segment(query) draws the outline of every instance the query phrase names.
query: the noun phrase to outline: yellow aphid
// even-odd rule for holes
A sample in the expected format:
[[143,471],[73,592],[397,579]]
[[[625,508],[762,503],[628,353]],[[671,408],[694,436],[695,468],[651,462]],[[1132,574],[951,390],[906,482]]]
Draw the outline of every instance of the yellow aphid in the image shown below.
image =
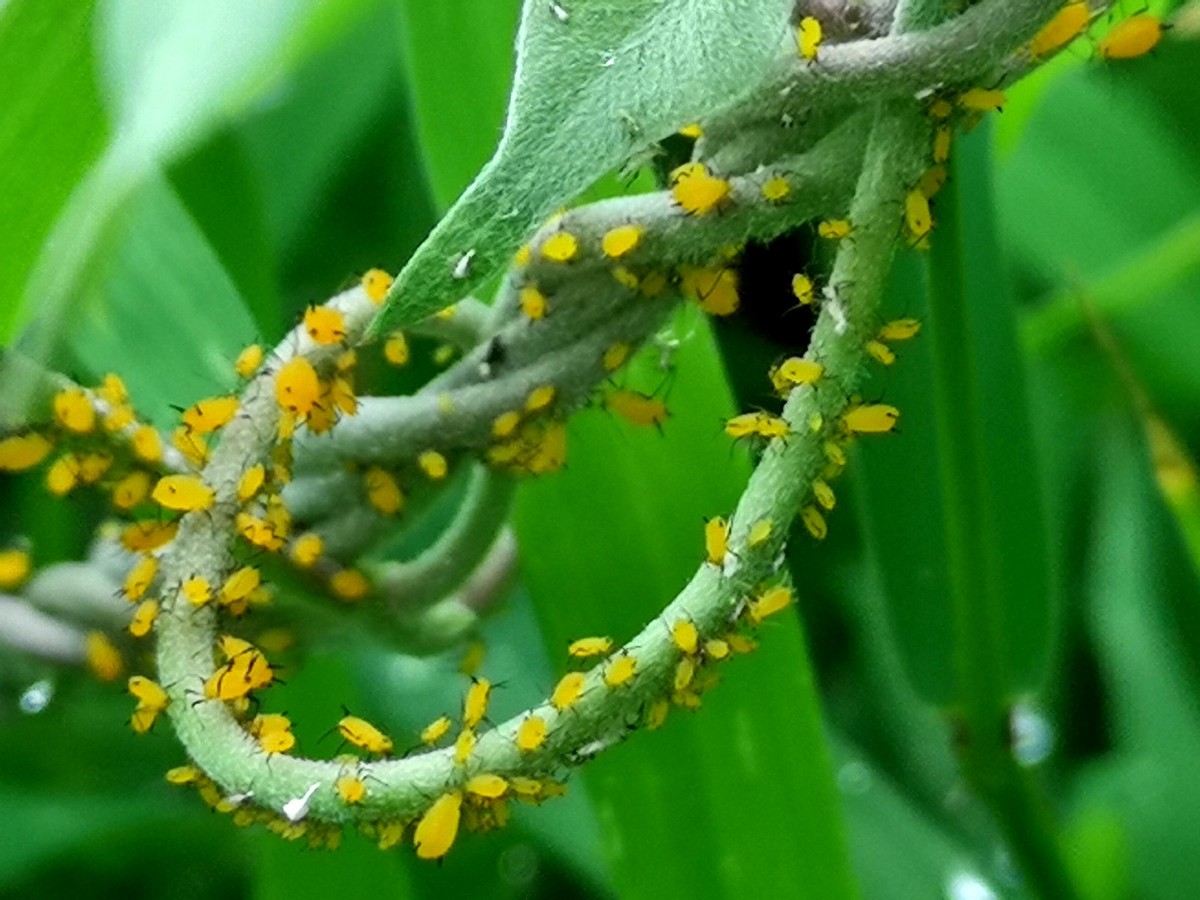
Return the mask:
[[980,112],[1001,111],[1006,101],[1004,93],[997,89],[973,88],[958,97],[958,104],[963,108]]
[[126,403],[129,399],[128,389],[122,379],[116,373],[108,373],[104,377],[100,386],[94,392],[110,406],[118,406]]
[[740,296],[738,290],[738,277],[736,271],[730,268],[720,268],[681,266],[679,270],[680,278],[680,290],[685,297],[695,300],[703,311],[716,316],[727,316],[736,312],[740,304]]
[[241,477],[237,489],[237,499],[244,503],[248,501],[256,495],[265,482],[265,467],[261,464],[255,464],[246,470]]
[[182,413],[183,425],[195,434],[206,434],[216,431],[232,420],[239,406],[238,398],[233,396],[224,396],[201,400]]
[[831,240],[839,240],[848,237],[852,232],[852,224],[848,219],[822,220],[818,225],[818,233],[820,237]]
[[1090,20],[1090,11],[1087,3],[1082,0],[1071,0],[1031,39],[1030,52],[1032,58],[1037,59],[1050,54],[1072,41],[1084,31]]
[[264,656],[255,649],[234,656],[216,670],[205,683],[204,692],[206,698],[225,701],[234,701],[248,696],[250,692],[270,685],[274,679],[274,672]]
[[786,438],[790,431],[787,422],[780,417],[763,412],[755,412],[738,415],[726,421],[724,430],[731,438],[738,439],[755,435],[770,439]]
[[403,332],[397,330],[389,334],[384,345],[384,356],[389,363],[398,367],[406,365],[410,361],[411,355],[407,339]]
[[482,721],[486,714],[492,688],[491,682],[485,678],[480,678],[474,680],[467,693],[464,703],[462,720],[465,728],[473,729]]
[[931,117],[944,120],[952,114],[953,110],[952,104],[944,98],[939,97],[931,103],[928,110]]
[[81,434],[89,433],[95,428],[96,414],[91,398],[82,388],[72,387],[58,392],[53,399],[53,409],[55,417],[59,424],[70,431]]
[[826,510],[831,511],[836,507],[836,496],[830,485],[825,480],[817,479],[812,484],[813,495],[818,504]]
[[120,510],[128,511],[146,499],[149,494],[151,486],[151,475],[147,472],[140,470],[134,470],[121,478],[113,485],[111,493],[113,505]]
[[865,349],[868,355],[884,366],[891,366],[895,361],[896,357],[894,352],[885,344],[880,341],[872,339],[867,341],[865,345]]
[[570,261],[577,255],[579,247],[577,238],[569,232],[559,231],[549,237],[542,243],[541,252],[542,257],[551,261],[563,263]]
[[295,539],[291,546],[289,554],[292,561],[301,568],[308,568],[315,564],[322,554],[324,547],[323,540],[320,535],[314,532],[306,532]]
[[395,515],[404,505],[404,496],[395,477],[388,471],[378,466],[372,466],[364,474],[364,485],[369,503],[377,510],[385,516]]
[[751,638],[742,634],[735,632],[726,635],[725,639],[729,647],[734,653],[745,654],[755,651],[758,646],[757,642]]
[[720,661],[726,659],[730,654],[730,645],[727,640],[719,638],[707,640],[704,646],[704,653],[707,658],[716,661]]
[[345,741],[362,750],[381,755],[386,755],[392,751],[394,745],[392,740],[372,724],[359,717],[351,715],[346,715],[337,723],[337,730]]
[[309,306],[305,311],[303,322],[305,330],[313,342],[319,345],[329,345],[343,342],[346,338],[346,325],[344,316],[339,310],[328,306]]
[[602,250],[605,256],[615,259],[622,257],[634,250],[639,244],[644,231],[642,226],[634,224],[628,224],[613,228],[604,234],[602,240]]
[[110,454],[103,452],[91,452],[78,457],[79,477],[80,482],[86,484],[93,484],[100,480],[112,465],[114,459]]
[[162,477],[154,487],[151,498],[166,509],[177,511],[194,511],[210,509],[213,505],[216,493],[197,476],[189,475],[168,475]]
[[123,592],[130,602],[137,602],[143,597],[155,579],[158,569],[158,561],[156,557],[150,556],[144,556],[134,565],[125,578]]
[[696,672],[696,662],[694,658],[690,656],[686,656],[679,660],[675,670],[673,686],[675,691],[683,691],[691,684]]
[[510,787],[507,780],[497,775],[485,773],[474,776],[468,780],[464,786],[466,792],[482,799],[493,800],[503,797]]
[[454,760],[456,765],[464,765],[470,757],[474,749],[477,739],[474,731],[470,729],[465,729],[459,733],[455,741],[454,748]]
[[248,729],[251,736],[255,737],[262,750],[268,754],[285,753],[292,749],[295,744],[295,737],[291,730],[292,724],[288,718],[281,714],[257,714],[250,724]]
[[1163,28],[1161,21],[1155,16],[1149,13],[1138,13],[1116,24],[1099,42],[1097,47],[1100,57],[1104,59],[1129,59],[1141,56],[1154,49],[1162,38]]
[[853,407],[843,414],[841,421],[845,429],[851,433],[886,433],[894,429],[900,415],[899,410],[892,406],[883,404],[874,404]]
[[516,745],[521,752],[531,752],[541,747],[545,740],[547,733],[547,724],[541,717],[531,715],[524,719],[518,728],[515,740]]
[[64,454],[56,459],[47,471],[45,481],[47,489],[56,496],[64,496],[76,487],[80,480],[80,474],[78,458],[73,454]]
[[544,318],[547,312],[548,302],[546,296],[535,286],[529,285],[522,288],[519,293],[519,300],[523,313],[531,320],[536,321]]
[[[158,431],[149,425],[141,425],[132,433],[130,440],[134,454],[141,460],[148,463],[157,463],[161,461],[163,452],[162,442]],[[185,452],[185,456],[191,460],[194,458]]]
[[801,519],[805,527],[815,540],[824,540],[827,535],[827,524],[821,512],[814,506],[810,505],[803,508],[800,513]]
[[155,682],[143,676],[135,675],[128,680],[128,690],[138,701],[130,722],[131,726],[136,733],[145,733],[151,728],[158,715],[169,706],[169,698],[165,690]]
[[692,622],[686,619],[679,619],[672,627],[672,638],[677,647],[686,654],[694,654],[697,650],[699,637],[698,630]]
[[335,780],[335,789],[341,799],[348,805],[359,804],[366,795],[366,787],[363,780],[353,775],[344,775]]
[[614,266],[611,271],[613,278],[620,284],[631,291],[636,291],[639,287],[640,282],[638,276],[628,268],[624,266]]
[[637,659],[628,655],[620,655],[608,665],[604,673],[605,683],[610,687],[616,688],[626,684],[635,676],[637,669]]
[[936,163],[941,164],[946,162],[949,158],[953,133],[952,129],[944,125],[939,127],[935,130],[933,146],[933,158]]
[[218,642],[222,655],[228,660],[243,654],[252,654],[260,652],[253,644],[246,640],[233,635],[225,634],[218,637]]
[[25,471],[41,462],[49,453],[53,446],[50,440],[42,435],[32,432],[27,434],[11,436],[0,440],[0,471],[9,472]]
[[238,512],[235,519],[238,531],[244,539],[255,546],[274,552],[279,550],[283,547],[285,535],[277,534],[274,528],[264,519],[245,512]]
[[733,188],[729,181],[713,176],[704,164],[692,161],[677,168],[670,174],[670,182],[674,199],[687,213],[699,216],[705,215],[719,208],[727,202]]
[[119,677],[124,670],[124,661],[120,652],[103,632],[93,631],[85,636],[85,661],[89,669],[95,676],[104,681],[112,681]]
[[473,678],[481,667],[486,655],[487,648],[482,640],[477,639],[469,642],[459,662],[459,671],[466,676]]
[[520,423],[521,415],[518,411],[508,411],[497,416],[493,422],[491,431],[493,436],[501,438],[506,437],[512,434]]
[[699,139],[703,134],[703,130],[701,125],[697,123],[691,123],[680,128],[678,133],[682,136],[694,139]]
[[655,270],[645,275],[640,282],[638,288],[642,295],[648,298],[653,298],[663,294],[666,290],[670,283],[667,274],[659,270]]
[[159,611],[159,602],[155,599],[146,599],[139,604],[135,611],[128,628],[131,635],[138,638],[146,636],[153,626]]
[[382,302],[393,282],[393,277],[385,270],[374,268],[368,271],[362,276],[361,284],[369,300],[373,303],[378,304]]
[[429,746],[437,744],[449,731],[452,724],[451,719],[447,716],[441,716],[425,727],[420,733],[420,738],[423,743]]
[[728,551],[729,525],[725,518],[715,517],[706,521],[705,526],[706,561],[713,565],[722,566]]
[[845,467],[848,461],[842,446],[837,443],[832,441],[828,441],[824,445],[823,449],[826,457],[832,465],[840,469]]
[[905,202],[905,223],[913,239],[919,239],[929,233],[933,226],[933,222],[928,197],[918,188],[912,190],[907,194]]
[[815,299],[814,286],[810,278],[804,274],[795,274],[792,279],[792,288],[793,294],[797,299],[801,305],[809,305],[813,304]]
[[439,480],[445,477],[448,471],[448,464],[445,456],[434,450],[429,450],[421,453],[418,457],[418,465],[427,477],[434,480]]
[[768,541],[773,531],[773,522],[769,519],[761,519],[752,525],[747,537],[747,546],[752,549],[760,546]]
[[393,820],[379,824],[376,834],[379,849],[387,850],[399,845],[403,837],[405,822],[397,820]]
[[663,425],[670,413],[663,400],[632,390],[620,389],[608,392],[604,397],[605,408],[635,425],[646,427]]
[[461,815],[462,795],[459,791],[453,791],[440,796],[422,816],[418,822],[414,834],[414,844],[418,858],[425,859],[440,859],[448,853],[457,835]]
[[29,554],[22,550],[16,549],[0,550],[0,589],[6,590],[15,588],[26,580],[32,567]]
[[513,260],[514,265],[520,268],[528,265],[532,258],[532,252],[529,244],[524,244],[518,249],[514,255]]
[[194,576],[182,582],[180,590],[184,597],[193,605],[199,607],[206,605],[212,598],[212,592],[209,582],[204,577]]
[[158,548],[173,540],[178,528],[178,522],[164,522],[143,521],[132,523],[124,528],[121,533],[121,541],[126,550],[133,552],[147,552]]
[[165,773],[165,780],[170,784],[179,786],[196,783],[202,780],[204,776],[202,771],[197,767],[190,765],[185,765],[172,768]]
[[777,586],[767,590],[760,595],[750,600],[746,608],[747,618],[752,625],[757,626],[765,619],[780,612],[790,606],[793,600],[793,595],[791,589],[783,586]]
[[576,658],[588,658],[607,654],[612,648],[612,638],[606,637],[587,637],[575,640],[568,647],[569,655]]
[[787,198],[791,192],[791,186],[787,178],[781,176],[777,176],[770,179],[763,184],[761,190],[761,194],[766,201],[770,202],[779,202]]
[[120,404],[112,407],[104,413],[103,424],[106,431],[110,433],[118,433],[134,423],[136,418],[133,408],[127,404]]
[[806,16],[799,21],[796,34],[797,46],[800,56],[807,61],[812,62],[817,58],[818,52],[823,36],[823,30],[819,20],[811,16]]
[[[945,184],[947,177],[947,172],[944,165],[939,164],[931,167],[924,172],[918,182],[917,188],[926,198],[931,199],[937,195]],[[946,152],[948,157],[948,146]]]
[[250,344],[241,350],[234,363],[234,368],[237,375],[243,379],[250,378],[257,370],[263,361],[263,348],[257,344]]
[[344,601],[351,602],[361,600],[370,593],[371,585],[366,576],[356,569],[348,568],[339,570],[330,579],[329,586],[334,595]]
[[916,336],[920,332],[921,324],[919,320],[911,318],[893,320],[885,324],[879,329],[877,336],[879,340],[895,342],[909,340]]
[[586,675],[581,672],[568,672],[557,683],[551,695],[550,701],[553,706],[560,711],[567,709],[574,705],[582,695],[586,681]]
[[669,712],[670,706],[669,702],[665,699],[659,699],[651,703],[646,712],[645,719],[646,727],[652,731],[661,728],[665,721]]
[[219,596],[219,602],[223,605],[228,605],[248,599],[251,594],[261,586],[261,572],[253,566],[245,566],[233,572],[226,580],[222,586]]
[[276,376],[275,388],[276,398],[280,408],[302,418],[308,415],[320,397],[321,387],[315,368],[305,357],[296,356],[283,365]]
[[542,385],[533,389],[530,393],[526,400],[525,407],[526,412],[532,413],[540,411],[548,407],[553,403],[557,393],[554,385]]
[[819,363],[799,357],[789,357],[771,369],[769,375],[772,385],[779,394],[786,396],[794,387],[813,384],[819,380],[824,373],[824,367]]
[[608,372],[612,372],[621,367],[628,358],[631,348],[629,344],[623,343],[616,343],[607,348],[604,353],[602,359],[603,368]]

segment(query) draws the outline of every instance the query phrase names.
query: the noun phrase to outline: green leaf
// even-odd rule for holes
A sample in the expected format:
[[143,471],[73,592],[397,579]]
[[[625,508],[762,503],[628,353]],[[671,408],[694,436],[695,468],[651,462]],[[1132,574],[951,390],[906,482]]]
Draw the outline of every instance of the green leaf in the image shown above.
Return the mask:
[[[661,732],[640,733],[587,765],[583,773],[601,822],[616,885],[621,896],[788,896],[801,884],[815,897],[856,897],[817,699],[798,619],[785,619],[764,631],[758,654],[725,664],[720,685],[705,698],[705,708],[694,716],[675,710]],[[731,449],[719,426],[734,409],[706,325],[701,319],[677,356],[679,370],[669,395],[674,414],[658,432],[634,428],[599,411],[582,413],[571,422],[569,461],[565,471],[524,486],[518,500],[517,528],[523,549],[523,570],[553,658],[564,663],[567,641],[591,633],[627,638],[677,593],[703,557],[703,518],[729,512],[745,481],[747,468],[742,451]],[[637,360],[628,381],[650,391],[663,382],[656,355],[648,352]]]
[[[727,0],[719,5],[688,0],[600,0],[554,3],[530,0],[525,5],[519,36],[517,70],[504,133],[495,155],[400,273],[377,325],[380,331],[408,324],[450,303],[496,272],[533,228],[634,152],[730,102],[756,84],[778,52],[791,4],[782,0]],[[455,262],[474,250],[467,278],[454,279]]]

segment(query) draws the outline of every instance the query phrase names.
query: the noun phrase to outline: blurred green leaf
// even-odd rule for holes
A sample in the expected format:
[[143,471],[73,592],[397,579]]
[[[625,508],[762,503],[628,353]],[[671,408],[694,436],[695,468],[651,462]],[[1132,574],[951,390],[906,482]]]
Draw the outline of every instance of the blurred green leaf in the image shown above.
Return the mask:
[[[781,1],[730,0],[706,7],[701,16],[691,0],[631,0],[563,4],[531,0],[525,4],[518,44],[518,62],[505,130],[495,155],[400,273],[376,329],[396,328],[436,311],[486,279],[502,265],[533,228],[630,155],[743,94],[758,81],[776,55],[791,4]],[[469,251],[475,251],[467,277],[459,281],[453,274],[456,261]]]
[[[638,735],[589,764],[585,777],[600,818],[617,887],[623,896],[794,896],[798,885],[813,897],[856,897],[847,859],[843,827],[799,621],[792,618],[765,630],[758,654],[728,664],[699,716],[674,711],[661,732]],[[679,328],[690,335],[677,356],[679,371],[669,393],[674,414],[659,433],[635,429],[598,411],[573,419],[568,469],[524,487],[518,501],[517,526],[523,549],[523,570],[553,656],[564,659],[567,641],[587,633],[627,637],[675,595],[703,556],[703,518],[729,512],[748,474],[743,451],[731,449],[719,425],[733,410],[706,322],[695,319]],[[630,379],[650,391],[665,378],[649,352],[636,361]]]

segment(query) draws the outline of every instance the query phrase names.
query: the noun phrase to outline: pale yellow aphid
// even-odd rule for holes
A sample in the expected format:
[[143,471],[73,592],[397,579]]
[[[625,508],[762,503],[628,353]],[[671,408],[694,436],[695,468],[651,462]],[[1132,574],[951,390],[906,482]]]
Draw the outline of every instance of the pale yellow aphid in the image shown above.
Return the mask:
[[650,730],[656,730],[662,727],[669,712],[670,706],[669,702],[665,699],[658,699],[651,703],[646,712],[645,719],[646,727]]
[[685,690],[692,682],[696,672],[696,660],[691,656],[686,656],[678,661],[675,671],[673,685],[676,692]]
[[419,466],[426,476],[433,480],[439,480],[445,477],[448,471],[448,464],[444,455],[434,450],[427,450],[420,454],[417,461]]
[[448,733],[452,725],[451,719],[447,716],[441,716],[425,727],[420,733],[420,740],[425,744],[429,746],[434,746]]
[[159,714],[167,708],[170,702],[166,691],[159,684],[144,676],[136,675],[129,678],[127,686],[129,693],[135,697],[138,702],[130,723],[136,733],[144,733],[150,729]]
[[489,800],[495,800],[503,797],[510,787],[507,780],[495,774],[483,773],[474,776],[468,780],[464,786],[466,792],[482,799]]
[[762,197],[769,202],[776,203],[784,200],[791,194],[791,185],[787,178],[782,176],[776,176],[766,181],[762,186],[761,191]]
[[520,752],[531,752],[541,747],[545,740],[547,733],[547,725],[544,719],[531,715],[523,720],[516,733],[515,742]]
[[146,636],[153,626],[159,612],[159,601],[151,598],[142,601],[136,609],[128,627],[130,634],[138,638]]
[[1101,59],[1132,59],[1148,53],[1155,48],[1161,39],[1163,32],[1162,22],[1151,13],[1138,13],[1116,24],[1098,43],[1097,49]]
[[542,257],[553,262],[566,263],[576,257],[579,247],[577,238],[572,234],[566,231],[558,231],[546,239],[541,246],[541,253]]
[[720,208],[728,201],[732,188],[729,181],[712,175],[709,170],[703,163],[689,162],[675,169],[670,175],[670,182],[674,199],[686,212],[693,215],[702,216]]
[[785,396],[795,387],[814,384],[824,375],[824,367],[819,363],[799,357],[789,357],[771,369],[769,375],[772,385],[779,394]]
[[104,681],[112,681],[119,677],[124,670],[124,660],[120,652],[103,632],[93,631],[85,636],[85,661],[90,671],[98,678]]
[[612,228],[604,234],[602,240],[602,252],[609,258],[618,259],[633,251],[639,244],[644,231],[642,226],[634,224],[628,224]]
[[616,688],[627,684],[635,676],[637,669],[637,661],[635,657],[623,654],[612,661],[604,671],[604,681],[609,687]]
[[99,481],[112,465],[113,457],[105,452],[93,452],[77,456],[80,483],[93,484]]
[[53,400],[53,409],[55,417],[59,424],[69,431],[80,434],[86,434],[94,430],[96,421],[96,412],[90,397],[82,388],[73,387],[62,390],[55,394]]
[[676,646],[683,652],[690,655],[697,652],[699,636],[697,627],[689,620],[680,618],[672,627],[672,639]]
[[459,733],[455,741],[454,748],[454,760],[457,765],[464,765],[470,757],[474,749],[477,739],[474,731],[470,729],[465,729]]
[[250,344],[241,351],[235,360],[234,367],[236,374],[243,379],[250,378],[261,365],[263,357],[263,348],[257,344]]
[[731,268],[681,266],[679,270],[681,291],[684,296],[696,301],[702,310],[715,316],[726,316],[735,313],[740,305],[740,298],[737,272]]
[[612,638],[606,637],[586,637],[575,640],[568,646],[568,652],[570,656],[578,658],[587,658],[606,654],[612,649]]
[[829,441],[824,444],[823,448],[826,457],[830,463],[840,469],[846,467],[848,460],[842,446],[833,441]]
[[50,452],[53,446],[52,442],[41,434],[29,433],[22,435],[16,435],[0,440],[0,471],[11,472],[25,471],[41,462]]
[[892,406],[881,404],[854,406],[844,413],[841,420],[844,427],[849,433],[886,433],[894,429],[900,415],[899,410]]
[[631,291],[636,291],[640,283],[638,276],[627,267],[618,265],[613,267],[611,271],[614,279],[620,284]]
[[568,672],[557,683],[551,695],[550,702],[557,709],[561,711],[569,708],[575,704],[582,695],[586,681],[586,675],[582,672]]
[[303,319],[304,328],[313,342],[319,345],[329,345],[343,342],[346,338],[346,325],[344,316],[339,310],[328,306],[310,306],[306,309]]
[[932,230],[933,222],[928,198],[919,188],[915,188],[907,194],[905,202],[905,219],[906,225],[913,239],[918,240],[928,234]]
[[184,411],[182,415],[183,424],[190,431],[196,434],[209,434],[221,428],[233,419],[239,406],[239,398],[232,396],[220,396],[199,401]]
[[852,234],[853,227],[851,222],[846,219],[824,220],[818,224],[818,233],[820,237],[831,240],[840,240],[845,238]]
[[212,591],[208,580],[199,576],[194,576],[185,580],[180,587],[181,592],[188,602],[197,607],[206,605],[212,598]]
[[824,540],[828,531],[827,524],[824,517],[816,506],[809,505],[803,508],[800,514],[801,519],[805,527],[815,540]]
[[384,345],[384,357],[391,364],[398,367],[404,366],[409,362],[411,355],[407,340],[403,332],[398,330],[390,333],[387,338]]
[[704,646],[704,653],[706,658],[716,661],[720,661],[726,659],[730,654],[730,645],[728,641],[720,638],[714,638],[707,641]]
[[366,786],[363,780],[353,775],[341,775],[334,783],[335,789],[342,801],[349,805],[359,804],[366,795]]
[[330,589],[335,596],[344,601],[351,602],[361,600],[369,594],[371,589],[371,584],[363,573],[354,568],[346,568],[340,570],[332,575],[329,582]]
[[701,125],[697,123],[691,123],[679,129],[678,133],[682,136],[694,139],[699,139],[703,134],[703,130]]
[[1071,0],[1035,35],[1030,44],[1030,55],[1035,60],[1050,54],[1072,41],[1086,29],[1091,17],[1089,6],[1084,0]]
[[527,266],[531,262],[532,256],[531,248],[529,244],[524,244],[518,249],[514,255],[513,260],[514,265],[520,268]]
[[521,413],[517,411],[508,411],[497,416],[492,425],[492,432],[493,436],[500,438],[508,437],[515,431],[521,420]]
[[777,586],[768,589],[758,596],[751,599],[746,605],[746,614],[749,622],[754,626],[758,626],[765,619],[780,612],[790,606],[793,601],[793,595],[791,589],[784,586]]
[[763,412],[755,412],[738,415],[726,421],[725,430],[726,434],[735,439],[756,435],[769,439],[779,439],[786,438],[790,432],[790,428],[785,420],[778,416]]
[[382,302],[393,282],[393,277],[385,270],[374,268],[362,275],[361,284],[369,300],[373,303],[378,304]]
[[469,642],[459,662],[459,671],[466,676],[473,678],[478,672],[486,657],[486,644],[481,640],[476,639]]
[[932,102],[929,107],[929,113],[933,118],[943,120],[949,117],[953,111],[953,105],[945,98],[939,97]]
[[629,355],[631,348],[629,344],[623,343],[616,343],[607,348],[604,353],[602,359],[602,364],[605,371],[610,372],[614,371],[624,364]]
[[823,30],[819,20],[811,16],[805,16],[799,22],[796,35],[797,48],[801,57],[807,61],[811,62],[816,60],[823,35]]
[[25,581],[31,570],[32,566],[29,554],[23,550],[17,549],[0,550],[0,589],[8,590],[16,587]]
[[308,415],[316,404],[321,394],[321,386],[315,368],[305,357],[297,356],[285,363],[276,375],[275,389],[277,402],[280,408],[302,418]]
[[462,720],[465,728],[474,729],[486,715],[492,689],[492,683],[487,678],[479,678],[474,680],[467,693],[464,703]]
[[248,730],[251,736],[255,737],[262,750],[268,754],[285,753],[295,746],[295,737],[291,730],[292,722],[284,715],[276,713],[257,714],[250,723]]
[[123,593],[130,602],[136,602],[142,599],[155,579],[158,571],[158,559],[153,556],[143,556],[131,569],[124,580]]
[[[151,463],[158,463],[162,458],[163,450],[161,438],[157,430],[148,425],[143,425],[134,430],[130,440],[134,455],[144,462]],[[189,456],[189,461],[193,458]]]
[[190,765],[185,765],[172,768],[165,773],[165,779],[169,784],[180,786],[199,782],[203,777],[203,772],[197,767]]
[[865,345],[865,349],[868,355],[884,366],[891,366],[895,361],[896,357],[894,352],[885,344],[878,340],[873,339],[867,341]]
[[814,286],[812,280],[806,275],[801,273],[793,276],[792,281],[792,288],[793,294],[797,299],[801,305],[810,305],[814,303],[815,299]]
[[343,739],[354,746],[370,753],[385,755],[391,752],[394,746],[392,739],[366,720],[352,715],[346,715],[337,723],[337,730]]
[[982,112],[995,111],[1001,111],[1006,101],[1003,91],[996,89],[988,89],[975,87],[958,96],[958,104],[965,109]]
[[134,470],[121,478],[112,486],[112,502],[117,509],[127,511],[143,501],[148,497],[151,486],[151,475],[147,472],[140,470]]
[[536,321],[544,318],[547,312],[548,302],[546,296],[535,286],[529,285],[522,288],[519,293],[519,300],[523,313],[531,320]]
[[893,320],[885,324],[879,329],[877,336],[879,340],[896,342],[908,340],[916,336],[920,332],[921,324],[919,320],[911,318]]
[[721,517],[714,517],[706,521],[704,532],[707,563],[721,567],[728,552],[728,544],[730,528],[727,520]]
[[554,401],[557,392],[555,386],[547,384],[534,388],[526,399],[525,410],[531,413],[540,411],[551,405]]
[[836,496],[830,485],[825,480],[817,479],[812,482],[812,487],[814,498],[819,505],[828,511],[832,511],[836,505]]
[[457,835],[461,815],[462,795],[460,791],[452,791],[439,797],[425,812],[417,824],[414,834],[414,844],[418,858],[425,859],[440,859],[448,853]]
[[773,531],[773,522],[769,519],[761,519],[752,525],[747,537],[747,546],[752,549],[757,548],[768,541]]
[[933,146],[933,158],[935,163],[941,164],[946,162],[949,158],[953,133],[952,129],[944,125],[939,127],[935,130]]
[[388,471],[378,466],[371,466],[364,474],[364,486],[369,503],[383,515],[388,516],[394,515],[403,508],[404,497],[396,478]]
[[379,824],[377,832],[378,846],[380,850],[387,850],[399,845],[403,837],[405,822],[397,820],[393,820]]
[[297,537],[290,548],[290,557],[295,564],[302,568],[308,568],[315,564],[320,557],[324,549],[324,542],[320,535],[314,532],[307,532]]

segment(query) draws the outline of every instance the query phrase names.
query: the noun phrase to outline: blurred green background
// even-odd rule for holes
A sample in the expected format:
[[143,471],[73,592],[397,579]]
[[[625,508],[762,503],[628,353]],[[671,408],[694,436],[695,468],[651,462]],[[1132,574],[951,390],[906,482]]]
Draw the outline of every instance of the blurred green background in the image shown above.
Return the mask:
[[[1019,758],[1049,797],[1077,885],[1087,898],[1186,898],[1200,894],[1200,506],[1193,490],[1169,504],[1158,488],[1133,383],[1194,459],[1200,445],[1200,42],[1180,27],[1150,58],[1102,66],[1083,42],[1011,91],[1005,113],[957,142],[954,184],[963,208],[960,252],[969,306],[958,326],[937,319],[868,390],[905,411],[901,433],[856,449],[823,545],[797,534],[789,560],[801,599],[799,616],[765,630],[760,651],[731,665],[699,714],[674,713],[663,732],[636,735],[572,778],[569,798],[521,813],[503,833],[463,837],[442,867],[418,865],[408,852],[383,853],[352,834],[337,853],[310,850],[231,825],[161,779],[182,757],[166,726],[139,738],[126,727],[131,702],[119,689],[22,659],[0,657],[0,897],[381,897],[1028,897],[995,824],[958,781],[943,706],[973,651],[1001,661],[1005,688],[1019,698]],[[142,415],[166,425],[178,407],[230,385],[229,360],[251,339],[275,340],[303,309],[378,264],[395,272],[494,149],[503,119],[518,8],[517,0],[344,0],[167,5],[81,0],[10,0],[0,6],[0,343],[46,350],[57,367],[85,380],[120,371]],[[568,470],[522,488],[515,520],[524,551],[521,586],[485,628],[496,720],[540,699],[564,669],[564,642],[585,632],[630,636],[680,588],[701,557],[701,520],[732,508],[752,462],[721,435],[722,418],[765,401],[765,364],[782,349],[744,327],[681,316],[671,417],[661,433],[634,430],[593,408],[573,421]],[[431,717],[456,708],[465,685],[456,656],[422,661],[367,647],[314,653],[278,692],[307,753],[333,753],[317,740],[345,704],[386,726],[404,745]],[[32,481],[0,480],[0,537],[30,536],[39,565],[81,555],[100,509],[85,499],[52,504]],[[970,488],[982,506],[968,529],[981,561],[965,607],[951,604],[952,498]],[[887,314],[926,317],[940,263],[902,252],[886,302]],[[973,436],[966,483],[947,481],[945,423]],[[41,714],[21,714],[17,697],[37,678],[51,678],[56,695]],[[660,376],[652,352],[624,378],[652,390]],[[1109,328],[1120,358],[1098,346],[1086,308]],[[962,633],[981,609],[986,627],[964,651]]]

